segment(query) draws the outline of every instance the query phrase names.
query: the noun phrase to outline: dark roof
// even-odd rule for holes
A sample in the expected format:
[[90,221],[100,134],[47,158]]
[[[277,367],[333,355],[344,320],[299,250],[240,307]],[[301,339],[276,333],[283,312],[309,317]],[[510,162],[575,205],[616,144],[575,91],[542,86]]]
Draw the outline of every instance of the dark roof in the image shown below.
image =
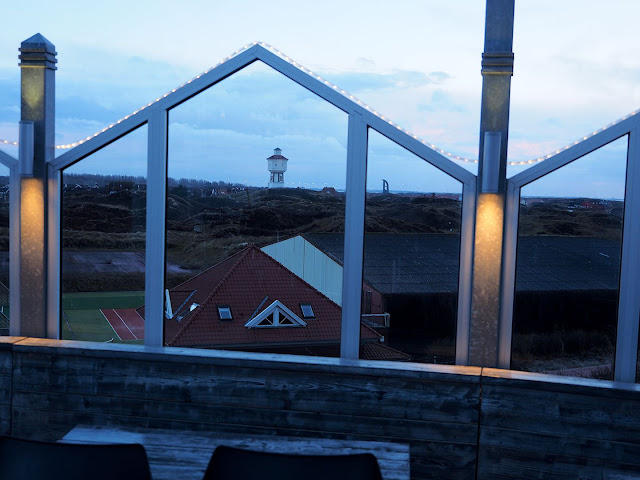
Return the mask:
[[[436,234],[403,234],[369,233],[365,235],[364,260],[364,280],[383,294],[445,293],[456,292],[458,287],[459,250],[460,235]],[[572,291],[617,290],[619,281],[620,243],[612,240],[584,237],[552,236],[524,236],[519,238],[516,283],[516,291]],[[307,240],[339,263],[343,263],[344,233],[303,234]]]
[[2,282],[0,282],[0,306],[9,306],[10,299],[9,290],[7,286]]
[[277,160],[281,159],[285,160],[289,160],[287,158],[281,155],[273,155],[269,157],[266,159],[268,160],[272,159]]
[[412,357],[405,353],[381,343],[375,342],[369,342],[361,344],[360,349],[359,358],[369,360],[380,360],[403,361],[411,361]]
[[[254,246],[249,246],[243,250],[169,291],[174,309],[187,302],[179,311],[185,315],[178,323],[177,318],[165,319],[165,340],[169,346],[203,346],[235,348],[245,345],[254,347],[336,343],[340,343],[341,319],[341,308],[336,304],[310,285]],[[276,299],[302,319],[300,303],[311,303],[316,318],[305,320],[307,327],[261,328],[248,328],[244,325],[254,316],[272,304]],[[361,339],[369,341],[379,341],[381,336],[368,327],[361,325]],[[220,320],[217,307],[221,305],[229,306],[234,319],[225,321]],[[199,303],[198,307],[190,312],[188,307],[193,303]]]

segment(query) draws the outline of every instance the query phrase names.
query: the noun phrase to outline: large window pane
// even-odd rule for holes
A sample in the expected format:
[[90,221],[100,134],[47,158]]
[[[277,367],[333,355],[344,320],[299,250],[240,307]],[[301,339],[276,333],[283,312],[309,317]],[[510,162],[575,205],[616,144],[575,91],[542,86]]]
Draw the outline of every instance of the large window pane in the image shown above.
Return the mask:
[[625,177],[627,137],[624,137],[522,188],[519,226],[512,350],[512,368],[525,370],[574,376],[612,379],[615,351]]
[[[338,356],[341,322],[342,263],[319,246],[318,238],[328,238],[342,247],[344,235],[347,115],[258,62],[171,110],[169,118],[169,162],[166,289],[165,312],[165,343],[169,345],[311,355]],[[363,342],[380,343],[381,335],[364,326]]]
[[9,169],[0,164],[0,335],[9,335],[10,318],[9,307],[9,263],[10,259],[9,254],[9,202],[10,188]]
[[62,299],[61,326],[62,338],[89,341],[142,343],[144,338],[144,322],[139,310],[144,304],[145,270],[146,180],[147,150],[147,127],[144,126],[63,171],[62,179]]
[[462,192],[461,183],[370,129],[369,140],[364,259],[363,318],[385,334],[389,346],[401,352],[413,361],[432,363],[454,363],[457,307]]

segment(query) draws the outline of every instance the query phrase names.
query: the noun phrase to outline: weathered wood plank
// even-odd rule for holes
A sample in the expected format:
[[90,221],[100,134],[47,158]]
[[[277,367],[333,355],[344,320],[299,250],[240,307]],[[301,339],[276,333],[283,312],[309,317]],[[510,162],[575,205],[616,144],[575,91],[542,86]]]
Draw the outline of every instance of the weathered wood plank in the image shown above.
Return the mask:
[[168,418],[214,425],[226,424],[230,425],[261,426],[283,429],[303,429],[329,433],[363,435],[385,438],[385,441],[402,440],[407,438],[452,443],[475,444],[477,440],[477,431],[463,424],[432,422],[346,415],[339,412],[329,413],[238,407],[231,405],[216,405],[170,402],[163,402],[135,399],[123,399],[119,401],[111,397],[91,396],[68,394],[23,392],[15,391],[13,398],[13,407],[25,409],[70,411],[82,414],[99,414],[103,412],[125,417],[137,417]]
[[488,368],[482,368],[482,385],[504,386],[511,388],[522,388],[540,391],[562,392],[576,394],[584,394],[591,397],[620,398],[637,398],[640,393],[640,384],[636,384],[554,375]]
[[604,462],[613,461],[631,467],[640,467],[640,443],[604,441],[598,439],[568,436],[556,434],[545,434],[529,431],[525,432],[515,430],[483,426],[480,436],[480,446],[487,448],[517,448],[521,453],[530,451],[548,455],[556,455],[560,452],[566,456],[590,458]]
[[13,367],[13,344],[21,340],[24,337],[14,337],[0,336],[0,435],[7,435],[11,433],[11,414]]
[[610,460],[602,460],[585,457],[579,457],[560,454],[548,454],[541,452],[524,451],[517,448],[496,448],[481,446],[479,454],[478,479],[490,479],[555,480],[601,479],[605,470],[624,472],[638,475],[640,472],[621,463]]
[[375,379],[388,376],[440,381],[454,380],[460,382],[478,383],[482,368],[476,367],[423,364],[399,362],[356,360],[347,360],[339,358],[245,352],[168,347],[152,347],[137,345],[56,340],[32,338],[26,338],[14,347],[16,352],[36,352],[47,355],[61,356],[66,355],[135,360],[156,363],[180,363],[228,366],[235,368],[247,367],[253,369],[297,371],[311,373],[347,374],[352,373],[364,377],[369,376]]
[[489,385],[482,388],[482,401],[481,424],[483,425],[526,431],[624,442],[633,439],[640,444],[640,395],[633,399],[610,396],[602,396],[538,390],[534,388],[513,388]]
[[424,442],[415,442],[411,441],[411,478],[437,479],[476,480],[476,469],[477,449],[476,445],[465,445],[446,443]]
[[[240,448],[275,453],[287,453],[309,455],[336,455],[366,453],[373,453],[377,458],[385,480],[400,480],[409,478],[409,446],[405,444],[393,443],[351,441],[310,438],[274,437],[222,434],[218,433],[134,428],[78,426],[62,438],[64,442],[81,443],[139,443],[145,446],[151,465],[153,475],[155,479],[186,478],[201,479],[215,447],[225,445]],[[183,477],[175,477],[179,473],[183,473]]]
[[[345,414],[364,415],[376,415],[394,418],[469,423],[477,423],[478,386],[470,383],[412,381],[386,377],[375,382],[352,375],[341,376],[321,374],[312,376],[280,371],[260,372],[243,368],[236,369],[208,367],[200,365],[154,364],[147,362],[108,361],[78,357],[60,357],[53,360],[49,356],[17,355],[16,369],[19,373],[15,387],[17,391],[45,391],[197,403],[242,405],[258,408],[278,408],[290,410],[329,412],[338,409]],[[427,402],[432,408],[426,409],[414,407]]]
[[478,460],[478,479],[561,479],[574,480],[578,478],[592,479],[601,478],[605,469],[640,474],[640,389],[636,386],[604,381],[564,378],[534,374],[486,369],[488,374],[482,378],[482,390]]

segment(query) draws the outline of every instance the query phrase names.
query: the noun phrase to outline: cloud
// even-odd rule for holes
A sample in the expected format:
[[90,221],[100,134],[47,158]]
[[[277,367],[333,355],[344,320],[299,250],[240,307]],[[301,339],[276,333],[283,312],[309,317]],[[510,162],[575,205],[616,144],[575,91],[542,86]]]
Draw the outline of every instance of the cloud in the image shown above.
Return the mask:
[[428,85],[438,85],[444,83],[451,77],[445,72],[437,72],[425,73],[420,71],[406,70],[395,70],[389,73],[359,72],[348,72],[333,74],[328,76],[333,83],[350,92],[354,93],[373,90],[380,92],[381,91],[391,89],[397,89],[416,88]]
[[431,97],[431,102],[427,104],[423,103],[418,105],[418,110],[426,112],[453,112],[460,113],[467,112],[465,106],[454,101],[452,97],[447,91],[440,89],[434,91]]

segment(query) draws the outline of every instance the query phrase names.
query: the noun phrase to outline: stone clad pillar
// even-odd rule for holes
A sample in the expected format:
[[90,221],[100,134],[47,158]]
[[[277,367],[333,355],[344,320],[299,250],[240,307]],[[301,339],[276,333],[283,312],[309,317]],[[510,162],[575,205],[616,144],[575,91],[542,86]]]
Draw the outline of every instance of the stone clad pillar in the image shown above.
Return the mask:
[[56,54],[54,45],[41,35],[37,34],[22,43],[20,48],[21,90],[20,187],[19,196],[20,230],[19,254],[17,260],[20,280],[18,286],[11,284],[11,289],[19,287],[19,312],[12,311],[11,334],[45,338],[52,335],[47,330],[47,249],[48,227],[47,217],[48,207],[48,162],[54,158],[55,114],[55,84]]
[[482,95],[478,178],[473,261],[472,298],[469,338],[468,364],[491,367],[504,367],[498,361],[500,320],[500,302],[503,244],[507,154],[510,95],[510,86],[514,57],[512,50],[514,11],[514,0],[487,0],[486,7],[485,42],[482,63],[483,88]]

